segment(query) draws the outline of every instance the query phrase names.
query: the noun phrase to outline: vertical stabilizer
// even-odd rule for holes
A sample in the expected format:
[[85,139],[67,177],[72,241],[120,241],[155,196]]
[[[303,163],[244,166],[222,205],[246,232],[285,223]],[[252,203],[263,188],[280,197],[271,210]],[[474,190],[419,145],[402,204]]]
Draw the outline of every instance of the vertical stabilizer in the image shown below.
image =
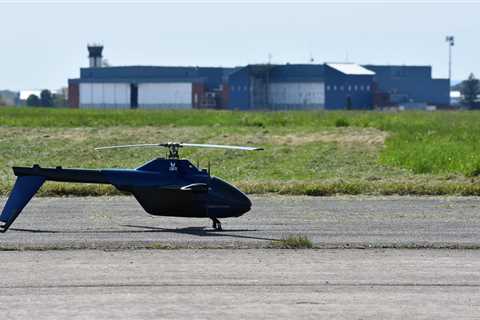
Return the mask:
[[19,176],[16,181],[12,191],[7,201],[0,217],[0,222],[3,222],[3,225],[0,225],[0,232],[5,232],[15,220],[21,212],[26,205],[35,194],[45,181],[45,177],[33,176]]

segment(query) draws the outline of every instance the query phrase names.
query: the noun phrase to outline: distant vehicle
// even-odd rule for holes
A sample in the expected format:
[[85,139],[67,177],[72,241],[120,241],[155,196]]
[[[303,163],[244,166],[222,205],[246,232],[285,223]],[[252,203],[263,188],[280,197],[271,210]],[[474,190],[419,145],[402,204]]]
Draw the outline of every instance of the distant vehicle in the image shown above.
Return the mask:
[[263,148],[204,144],[178,143],[170,143],[150,144],[124,145],[96,148],[96,150],[136,147],[163,147],[168,148],[168,156],[164,158],[157,158],[135,169],[85,169],[41,168],[38,164],[31,167],[12,167],[17,179],[0,217],[0,232],[6,232],[30,200],[45,181],[110,184],[119,190],[132,193],[147,213],[157,216],[167,216],[197,218],[211,218],[214,230],[222,230],[220,218],[238,217],[249,211],[251,207],[251,202],[248,197],[234,186],[216,177],[210,175],[210,169],[199,169],[187,160],[179,158],[179,149],[185,147],[217,148],[250,151],[263,150]]

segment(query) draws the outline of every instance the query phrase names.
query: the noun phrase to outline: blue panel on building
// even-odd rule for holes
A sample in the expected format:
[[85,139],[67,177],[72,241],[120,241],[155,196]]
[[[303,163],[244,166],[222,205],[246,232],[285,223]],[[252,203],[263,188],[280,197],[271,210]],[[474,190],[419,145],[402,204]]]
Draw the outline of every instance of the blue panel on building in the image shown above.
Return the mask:
[[375,86],[378,93],[388,94],[391,104],[399,104],[413,102],[418,102],[437,105],[450,105],[450,83],[448,79],[431,79],[431,66],[396,66],[366,65],[365,67],[377,73],[374,78]]
[[372,91],[373,79],[373,75],[369,74],[345,74],[327,65],[326,66],[325,72],[326,78],[326,84],[325,93],[326,97],[325,108],[334,110],[339,109],[371,109],[373,106],[373,96]]
[[311,64],[287,64],[285,65],[278,65],[273,67],[270,73],[270,80],[273,82],[313,82],[317,81],[322,82],[324,81],[325,73],[325,69],[323,64],[319,65]]
[[245,67],[238,70],[230,75],[228,81],[228,90],[229,94],[228,101],[228,108],[231,109],[244,110],[248,110],[251,108],[250,97],[250,71],[248,67]]

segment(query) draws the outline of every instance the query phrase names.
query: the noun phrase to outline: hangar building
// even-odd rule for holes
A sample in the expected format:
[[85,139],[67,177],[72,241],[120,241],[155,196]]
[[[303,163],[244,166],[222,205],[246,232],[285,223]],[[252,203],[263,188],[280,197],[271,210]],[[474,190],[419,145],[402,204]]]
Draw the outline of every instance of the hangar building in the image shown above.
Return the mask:
[[206,67],[173,67],[151,66],[134,66],[104,67],[102,61],[102,46],[94,45],[88,47],[90,64],[88,68],[80,68],[80,78],[74,79],[69,79],[69,106],[75,108],[217,108],[223,106],[222,87],[228,76],[234,69],[230,68]]
[[69,80],[70,107],[91,108],[186,108],[207,107],[214,108],[218,105],[222,105],[222,95],[218,93],[229,69],[221,68],[175,67],[133,66],[124,66],[120,67],[88,68],[80,69],[80,78]]
[[102,46],[94,45],[89,47],[89,68],[80,68],[80,78],[69,80],[69,106],[75,108],[206,108],[252,110],[315,109],[366,109],[410,103],[417,103],[440,105],[449,105],[449,92],[450,84],[448,79],[431,79],[431,66],[388,66],[368,65],[362,66],[352,63],[296,64],[277,65],[269,64],[257,64],[234,68],[204,67],[131,66],[105,67],[102,62]]
[[250,65],[235,71],[230,74],[228,81],[229,88],[228,97],[228,108],[245,110],[254,109],[341,109],[345,108],[366,109],[372,108],[373,100],[372,88],[374,72],[356,64],[348,63],[328,63],[324,64],[298,64],[276,65]]

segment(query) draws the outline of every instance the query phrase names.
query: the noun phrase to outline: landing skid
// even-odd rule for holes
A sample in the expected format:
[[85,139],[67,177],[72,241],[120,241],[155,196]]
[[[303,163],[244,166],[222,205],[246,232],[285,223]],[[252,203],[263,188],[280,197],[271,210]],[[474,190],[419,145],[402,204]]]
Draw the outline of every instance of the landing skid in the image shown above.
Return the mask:
[[212,227],[217,231],[222,231],[222,228],[221,223],[217,218],[213,217],[211,217],[211,219],[213,223],[212,222]]

